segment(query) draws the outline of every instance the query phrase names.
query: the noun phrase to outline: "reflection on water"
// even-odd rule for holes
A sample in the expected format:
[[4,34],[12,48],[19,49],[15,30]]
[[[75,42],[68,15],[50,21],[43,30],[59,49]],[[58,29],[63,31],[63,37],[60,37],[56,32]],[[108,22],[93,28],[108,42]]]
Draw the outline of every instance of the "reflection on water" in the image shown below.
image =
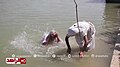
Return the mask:
[[103,27],[105,28],[105,32],[104,33],[100,33],[103,35],[109,38],[108,44],[109,43],[110,43],[114,44],[116,39],[116,36],[118,32],[118,29],[120,25],[120,5],[118,4],[106,4],[106,6],[104,14],[105,14],[104,17],[105,23],[104,21],[104,26]]
[[[24,55],[28,54],[33,56],[31,58],[27,58],[27,64],[22,67],[34,67],[32,66],[39,67],[59,67],[63,66],[76,67],[109,67],[113,49],[112,50],[115,41],[117,28],[120,26],[120,11],[119,4],[107,4],[105,5],[104,1],[100,0],[97,1],[93,0],[92,1],[88,0],[81,1],[77,0],[78,4],[79,15],[79,19],[82,20],[91,21],[96,27],[97,32],[96,37],[96,48],[93,50],[87,53],[85,58],[81,59],[77,57],[72,58],[68,58],[66,55],[66,46],[64,42],[58,44],[51,45],[47,47],[41,45],[40,42],[42,36],[44,32],[54,29],[58,32],[59,35],[62,39],[64,41],[64,38],[67,32],[68,27],[75,23],[75,9],[74,2],[71,0],[33,0],[35,1],[29,0],[18,0],[20,1],[12,0],[0,0],[0,50],[1,54],[0,55],[0,59],[2,58],[1,63],[0,61],[1,66],[5,67],[10,66],[8,67],[13,67],[13,65],[6,65],[4,61],[6,60],[3,60],[7,57],[11,57],[12,54],[19,55]],[[72,48],[72,55],[78,55],[79,50],[74,38],[71,38],[70,40]],[[57,55],[62,55],[61,57],[53,58],[52,57],[46,58],[34,58],[33,55],[40,54],[46,54],[51,55],[54,53]],[[104,57],[97,57],[98,55],[102,55]]]

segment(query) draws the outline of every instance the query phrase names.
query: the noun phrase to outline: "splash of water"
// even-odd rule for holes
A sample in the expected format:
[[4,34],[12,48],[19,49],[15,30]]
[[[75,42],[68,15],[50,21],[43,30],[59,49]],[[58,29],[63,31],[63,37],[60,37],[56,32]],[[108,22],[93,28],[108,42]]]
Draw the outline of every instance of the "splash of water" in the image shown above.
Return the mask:
[[[40,30],[39,29],[35,29],[31,28],[30,27],[26,25],[23,31],[24,32],[22,32],[16,36],[14,38],[11,42],[10,44],[16,48],[22,50],[26,52],[30,52],[28,53],[33,54],[38,53],[38,54],[42,52],[45,53],[55,53],[53,52],[58,51],[56,50],[64,47],[62,45],[58,45],[61,43],[57,44],[59,43],[54,43],[51,45],[47,47],[44,46],[40,44],[40,40],[39,43],[35,43],[37,42],[33,39],[35,38],[31,38],[37,36],[30,33],[32,32],[36,32],[35,31],[39,34],[41,34]],[[47,34],[48,33],[47,29],[44,33],[45,34]],[[41,39],[42,38],[38,39],[41,40]],[[38,28],[37,26],[36,28]],[[62,39],[61,40],[62,42]]]
[[[14,38],[10,43],[13,47],[14,45],[14,48],[21,50],[25,52],[27,52],[31,54],[42,54],[51,55],[63,49],[65,49],[65,44],[61,38],[61,42],[60,43],[56,43],[56,42],[52,44],[50,44],[50,45],[46,47],[46,46],[40,44],[40,42],[36,43],[37,42],[33,39],[35,38],[31,38],[37,36],[30,33],[31,32],[37,32],[40,36],[40,34],[45,33],[43,34],[47,34],[48,33],[47,29],[44,33],[44,31],[41,33],[41,30],[37,28],[39,27],[36,26],[37,29],[31,28],[29,26],[25,26],[24,30],[22,31],[24,32],[22,32],[16,36]],[[67,57],[59,57],[59,60],[64,61],[70,61],[68,59],[70,58]],[[50,59],[46,59],[49,60],[50,62]],[[41,40],[41,39],[42,38],[38,39]]]
[[11,43],[14,47],[24,51],[26,52],[30,52],[31,54],[34,53],[34,49],[32,49],[36,46],[32,43],[32,40],[28,39],[28,35],[26,31],[23,31],[20,35],[16,36],[12,42],[11,40]]

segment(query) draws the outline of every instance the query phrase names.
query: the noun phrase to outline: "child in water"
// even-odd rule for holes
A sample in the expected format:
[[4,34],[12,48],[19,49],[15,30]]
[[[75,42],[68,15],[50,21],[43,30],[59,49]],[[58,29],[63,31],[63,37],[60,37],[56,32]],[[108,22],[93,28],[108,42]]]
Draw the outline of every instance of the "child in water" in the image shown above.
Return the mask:
[[60,39],[56,31],[54,30],[50,31],[50,32],[43,35],[42,41],[42,45],[47,45],[52,43],[53,42],[58,42],[56,43],[60,42]]

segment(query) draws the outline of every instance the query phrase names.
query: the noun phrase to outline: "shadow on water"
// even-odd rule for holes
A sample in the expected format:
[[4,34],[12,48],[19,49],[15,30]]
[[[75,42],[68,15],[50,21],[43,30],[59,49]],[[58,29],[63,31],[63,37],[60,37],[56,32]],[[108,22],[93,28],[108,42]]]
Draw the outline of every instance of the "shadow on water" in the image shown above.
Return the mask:
[[116,6],[114,7],[120,9],[120,5]]
[[116,41],[117,36],[116,36],[118,32],[118,29],[120,25],[119,26],[120,22],[120,5],[118,4],[106,4],[104,16],[104,21],[105,19],[103,28],[106,28],[106,31],[105,29],[103,33],[100,34],[108,38],[110,40],[104,42],[108,42],[106,43],[110,44],[114,45]]
[[100,34],[108,38],[108,40],[107,41],[103,41],[105,42],[109,44],[110,44],[114,45],[116,42],[116,37],[118,36],[116,36],[118,32],[119,31],[115,31],[109,32],[111,31],[107,31]]

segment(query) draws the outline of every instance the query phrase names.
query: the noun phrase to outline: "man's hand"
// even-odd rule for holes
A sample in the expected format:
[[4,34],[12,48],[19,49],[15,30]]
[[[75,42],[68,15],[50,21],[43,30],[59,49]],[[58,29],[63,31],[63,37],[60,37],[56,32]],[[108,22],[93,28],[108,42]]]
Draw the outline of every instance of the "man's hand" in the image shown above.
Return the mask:
[[84,52],[80,51],[79,53],[79,57],[82,58],[84,57]]
[[90,48],[86,46],[88,45],[84,45],[83,47],[83,51],[86,51],[86,53],[89,49]]
[[92,38],[89,39],[89,41],[87,36],[84,36],[84,39],[85,43],[83,47],[83,51],[86,51],[87,52],[89,48],[87,46],[92,40]]

